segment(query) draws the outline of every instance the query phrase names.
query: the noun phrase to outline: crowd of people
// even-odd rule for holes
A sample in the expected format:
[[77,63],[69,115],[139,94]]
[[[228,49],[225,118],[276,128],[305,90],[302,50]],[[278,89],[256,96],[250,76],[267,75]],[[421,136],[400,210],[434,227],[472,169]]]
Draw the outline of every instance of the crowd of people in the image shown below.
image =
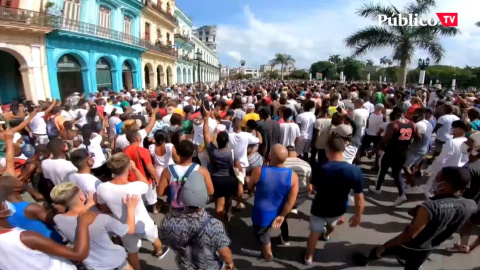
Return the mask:
[[[173,251],[178,269],[193,270],[235,269],[226,225],[237,211],[246,211],[246,199],[254,196],[251,213],[252,233],[258,240],[262,258],[272,262],[271,231],[279,228],[281,244],[290,246],[288,219],[295,219],[300,205],[312,197],[309,219],[309,233],[302,262],[311,266],[318,241],[328,241],[336,226],[347,222],[352,227],[360,226],[365,205],[364,186],[372,197],[380,193],[389,169],[398,191],[398,197],[391,205],[395,207],[408,201],[408,194],[425,193],[425,201],[410,211],[412,222],[399,235],[374,249],[368,254],[355,254],[355,262],[364,266],[383,257],[394,255],[405,269],[420,269],[434,248],[459,231],[461,239],[449,251],[468,253],[480,244],[480,237],[470,244],[469,237],[479,221],[476,208],[480,197],[480,99],[475,94],[441,89],[441,85],[399,87],[371,82],[289,81],[264,80],[260,81],[229,81],[213,84],[180,85],[141,91],[133,89],[117,93],[105,89],[89,96],[76,93],[62,101],[54,100],[38,101],[20,100],[1,106],[0,155],[0,270],[37,269],[141,270],[139,254],[143,238],[153,245],[152,256],[161,259]],[[379,172],[376,181],[368,186],[361,165],[366,162],[373,163],[372,169]],[[155,224],[152,215],[165,214],[160,224]],[[417,180],[425,175],[428,179],[422,190]],[[214,203],[213,211],[206,211],[208,203]],[[348,221],[343,217],[349,210],[352,214]]]

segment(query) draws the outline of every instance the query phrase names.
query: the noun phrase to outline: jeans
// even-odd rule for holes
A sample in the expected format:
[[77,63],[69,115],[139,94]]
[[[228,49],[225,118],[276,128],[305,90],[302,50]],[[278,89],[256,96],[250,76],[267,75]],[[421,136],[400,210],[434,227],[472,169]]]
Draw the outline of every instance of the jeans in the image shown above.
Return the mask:
[[380,165],[380,170],[376,187],[377,190],[380,190],[383,183],[384,183],[385,177],[390,167],[392,168],[392,176],[397,187],[399,195],[400,196],[404,195],[405,191],[404,181],[401,178],[401,171],[406,160],[405,156],[399,153],[385,152],[381,158]]
[[[321,165],[325,164],[328,160],[325,149],[318,149],[312,146],[311,151],[310,164],[313,170],[315,167],[316,169],[316,164]],[[318,157],[318,162],[317,160]]]

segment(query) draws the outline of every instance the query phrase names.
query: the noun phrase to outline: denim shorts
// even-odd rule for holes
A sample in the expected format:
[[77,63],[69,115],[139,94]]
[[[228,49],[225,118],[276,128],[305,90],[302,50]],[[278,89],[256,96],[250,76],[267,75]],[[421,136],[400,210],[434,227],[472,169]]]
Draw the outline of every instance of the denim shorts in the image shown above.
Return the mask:
[[326,230],[326,226],[332,227],[336,225],[341,216],[337,217],[333,217],[327,218],[319,217],[312,215],[310,215],[310,222],[309,227],[310,231],[321,234],[325,232]]

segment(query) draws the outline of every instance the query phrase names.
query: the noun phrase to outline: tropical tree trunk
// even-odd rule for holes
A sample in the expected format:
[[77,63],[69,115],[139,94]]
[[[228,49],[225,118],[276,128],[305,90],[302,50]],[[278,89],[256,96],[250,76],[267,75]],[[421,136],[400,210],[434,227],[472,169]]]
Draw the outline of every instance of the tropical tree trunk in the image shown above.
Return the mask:
[[281,64],[281,79],[283,82],[283,64]]
[[400,65],[398,75],[398,85],[401,87],[405,88],[406,85],[407,69],[408,62],[406,60],[402,59],[400,63]]

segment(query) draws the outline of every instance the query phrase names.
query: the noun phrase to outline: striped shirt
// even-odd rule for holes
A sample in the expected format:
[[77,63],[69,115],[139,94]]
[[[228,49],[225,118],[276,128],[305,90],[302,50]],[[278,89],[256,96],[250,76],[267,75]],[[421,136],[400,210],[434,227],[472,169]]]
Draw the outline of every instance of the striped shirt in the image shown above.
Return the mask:
[[301,204],[308,198],[307,179],[311,177],[311,167],[309,163],[299,158],[295,157],[288,157],[284,163],[284,168],[290,168],[297,174],[299,182],[299,190],[296,201],[295,205],[297,206]]

